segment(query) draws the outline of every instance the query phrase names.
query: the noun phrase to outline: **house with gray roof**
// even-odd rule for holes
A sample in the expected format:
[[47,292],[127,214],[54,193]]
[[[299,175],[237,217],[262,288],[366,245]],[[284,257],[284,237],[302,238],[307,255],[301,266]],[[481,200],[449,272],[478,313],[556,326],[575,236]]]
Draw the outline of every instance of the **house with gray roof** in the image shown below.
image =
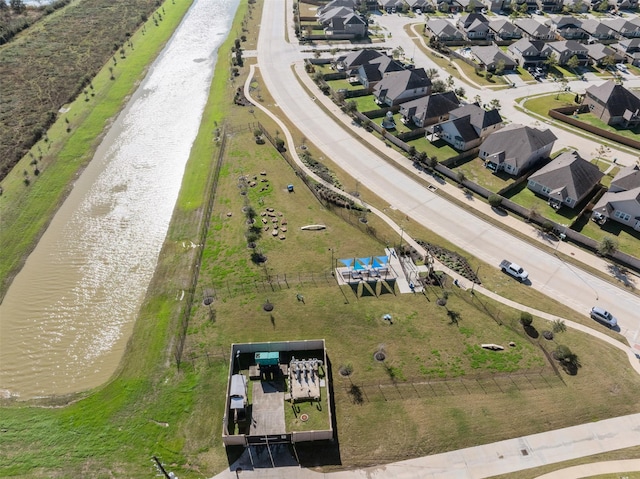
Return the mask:
[[599,222],[603,219],[611,219],[625,225],[629,226],[640,232],[640,167],[636,165],[621,169],[617,175],[613,178],[609,189],[596,204],[593,209],[592,217]]
[[459,42],[464,40],[464,34],[448,21],[443,19],[431,19],[426,23],[426,27],[428,35],[439,41],[444,43],[451,42]]
[[501,41],[518,40],[522,38],[522,31],[509,21],[505,19],[498,19],[500,20],[495,20],[488,23],[488,27],[493,33],[494,38]]
[[537,0],[537,5],[539,10],[545,13],[555,13],[560,12],[563,8],[564,4],[564,0]]
[[612,57],[616,63],[620,63],[626,58],[621,54],[609,46],[604,45],[599,43],[594,44],[588,44],[584,45],[587,50],[587,53],[592,63],[597,66],[602,67],[604,63],[605,58]]
[[395,9],[395,11],[400,12],[404,11],[405,2],[402,0],[378,0],[381,9],[388,11]]
[[530,40],[526,38],[523,38],[508,46],[507,51],[521,67],[527,69],[540,66],[546,61],[550,52],[549,50],[544,51],[545,44],[543,41],[535,40]]
[[373,94],[376,98],[376,103],[388,106],[392,106],[424,96],[430,95],[431,91],[431,81],[428,77],[424,68],[390,72],[385,74],[381,81],[374,86],[373,90]]
[[357,8],[359,3],[358,0],[332,0],[325,5],[318,8],[316,16],[320,17],[323,14],[335,8],[344,7],[349,8],[352,12]]
[[633,65],[640,66],[640,38],[634,38],[632,39],[627,39],[611,45],[611,48],[615,49],[620,55],[623,55],[626,60]]
[[462,14],[455,25],[461,30],[465,30],[469,28],[473,24],[477,21],[484,23],[488,23],[488,19],[484,15],[480,13],[470,13],[466,14]]
[[587,39],[589,35],[581,28],[581,20],[573,16],[565,15],[561,16],[555,16],[551,18],[549,25],[554,32],[566,40],[582,40]]
[[592,4],[591,0],[564,0],[564,5],[568,11],[579,14],[588,12],[592,8]]
[[491,45],[487,46],[475,46],[471,47],[471,52],[473,56],[480,64],[484,66],[487,71],[495,71],[498,66],[502,65],[503,71],[508,71],[516,69],[517,65],[516,61],[512,58],[504,53],[500,48],[495,45]]
[[616,32],[610,27],[603,22],[593,19],[588,19],[583,21],[582,20],[581,28],[589,35],[591,39],[601,42],[608,43],[615,41],[616,37]]
[[624,128],[632,129],[640,124],[640,97],[627,89],[611,80],[599,85],[594,85],[587,88],[583,99],[582,104],[588,106],[592,114],[600,119],[609,125],[618,125]]
[[594,189],[604,175],[597,166],[584,159],[575,151],[563,153],[529,177],[527,187],[537,194],[547,198],[551,206],[557,209],[563,205],[574,208],[584,200]]
[[385,73],[404,70],[403,65],[385,54],[381,56],[373,59],[367,63],[360,66],[358,69],[357,75],[355,75],[355,79],[361,83],[368,90],[372,91],[376,84],[383,79]]
[[516,19],[514,23],[523,33],[523,38],[527,38],[530,40],[536,40],[547,41],[555,39],[555,33],[547,26],[531,18]]
[[640,37],[640,25],[639,25],[624,18],[615,18],[617,19],[607,20],[603,21],[602,23],[609,27],[615,32],[616,36],[619,40],[623,40],[627,38],[636,38]]
[[422,128],[440,122],[448,120],[450,112],[456,109],[460,106],[460,102],[454,92],[449,91],[437,94],[433,94],[403,103],[400,106],[401,121],[405,124],[411,123],[417,127]]
[[351,52],[346,55],[338,57],[335,62],[336,71],[345,71],[349,72],[380,57],[384,56],[384,53],[373,49],[364,49]]
[[484,139],[492,133],[500,129],[503,125],[503,120],[497,109],[487,111],[483,109],[475,103],[462,106],[454,110],[449,113],[449,120],[435,124],[427,129],[427,139],[434,141],[436,137],[443,140],[458,150],[463,151],[469,150],[481,144]]
[[573,40],[566,40],[564,41],[560,41],[550,42],[545,45],[543,52],[547,53],[547,56],[555,55],[560,66],[566,65],[570,58],[575,57],[578,59],[578,66],[585,66],[589,63],[588,50],[585,45]]
[[494,12],[498,12],[504,9],[506,8],[504,7],[510,3],[506,0],[481,0],[481,2],[488,11]]
[[514,176],[519,176],[529,170],[538,162],[543,159],[548,158],[551,153],[554,143],[557,138],[550,129],[542,130],[518,124],[511,124],[498,131],[489,135],[480,147],[479,156],[489,168],[495,171],[503,171]]
[[407,4],[411,10],[415,11],[419,9],[424,13],[427,12],[435,12],[435,6],[431,0],[406,0]]

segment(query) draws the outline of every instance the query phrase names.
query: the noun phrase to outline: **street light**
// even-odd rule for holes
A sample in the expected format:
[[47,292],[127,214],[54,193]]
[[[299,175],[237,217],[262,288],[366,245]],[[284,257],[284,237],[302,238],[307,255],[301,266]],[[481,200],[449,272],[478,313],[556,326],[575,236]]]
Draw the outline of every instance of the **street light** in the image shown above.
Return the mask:
[[334,266],[334,252],[333,248],[329,248],[329,249],[331,252],[331,275],[333,276],[335,275]]

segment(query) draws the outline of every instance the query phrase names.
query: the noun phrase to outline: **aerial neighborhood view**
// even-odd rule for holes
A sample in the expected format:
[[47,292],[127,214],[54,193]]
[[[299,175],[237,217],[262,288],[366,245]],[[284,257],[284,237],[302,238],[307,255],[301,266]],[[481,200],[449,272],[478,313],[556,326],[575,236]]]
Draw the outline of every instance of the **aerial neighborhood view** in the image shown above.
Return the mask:
[[640,12],[634,0],[0,0],[0,477],[33,478],[470,478],[640,478]]

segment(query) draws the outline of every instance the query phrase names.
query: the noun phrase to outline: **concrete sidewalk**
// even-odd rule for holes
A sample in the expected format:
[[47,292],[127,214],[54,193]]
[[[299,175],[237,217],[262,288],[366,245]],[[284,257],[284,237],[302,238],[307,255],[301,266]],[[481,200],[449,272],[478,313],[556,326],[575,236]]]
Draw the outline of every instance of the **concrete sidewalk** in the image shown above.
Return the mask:
[[[248,469],[247,462],[243,459],[243,469],[236,474],[236,464],[217,475],[215,479],[249,478],[352,479],[480,479],[556,463],[638,445],[640,441],[640,414],[635,414],[493,443],[405,461],[362,469],[329,473],[321,473],[298,467],[273,468],[263,461],[253,469]],[[573,467],[567,470],[561,470],[541,476],[545,479],[568,479],[589,476],[601,470],[614,472],[635,471],[640,469],[640,460],[603,462],[600,467],[593,465]]]

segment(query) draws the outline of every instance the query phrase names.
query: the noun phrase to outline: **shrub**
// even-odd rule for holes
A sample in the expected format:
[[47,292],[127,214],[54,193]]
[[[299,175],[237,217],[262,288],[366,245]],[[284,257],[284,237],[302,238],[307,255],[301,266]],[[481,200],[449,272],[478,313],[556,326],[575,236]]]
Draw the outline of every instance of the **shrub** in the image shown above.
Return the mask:
[[520,320],[521,324],[525,327],[530,327],[533,321],[533,317],[531,313],[524,311],[522,311],[520,315]]
[[489,204],[493,207],[498,207],[502,204],[502,200],[503,198],[499,195],[495,194],[491,194],[488,198],[488,200]]

